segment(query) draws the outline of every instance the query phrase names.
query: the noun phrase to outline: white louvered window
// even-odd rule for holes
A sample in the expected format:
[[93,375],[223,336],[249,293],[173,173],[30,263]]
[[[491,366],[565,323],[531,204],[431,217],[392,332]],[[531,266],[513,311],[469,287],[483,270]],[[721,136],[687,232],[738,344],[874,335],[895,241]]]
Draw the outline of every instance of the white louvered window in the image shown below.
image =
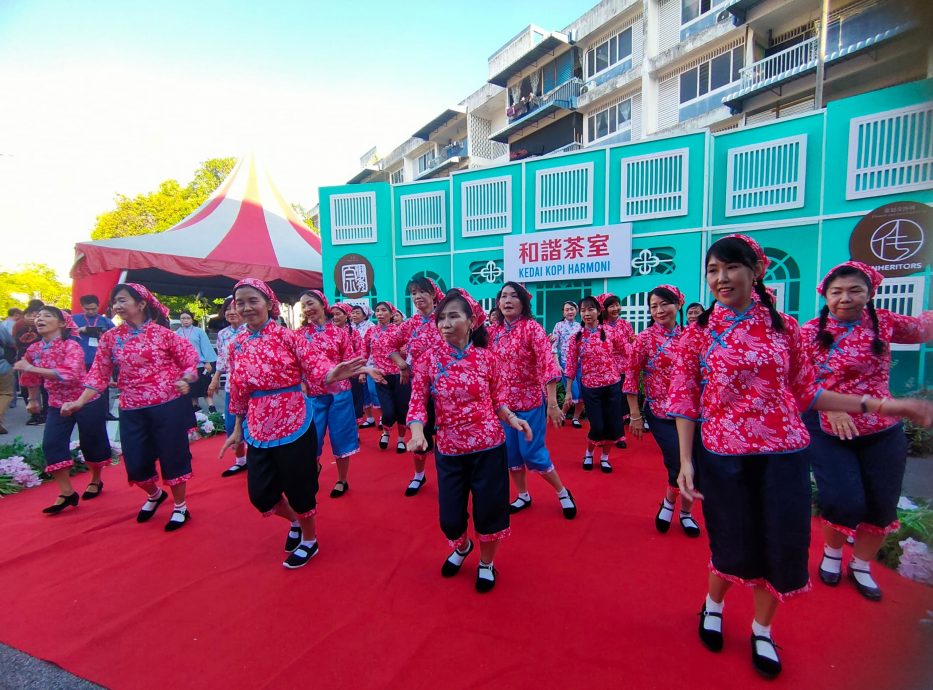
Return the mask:
[[728,149],[725,216],[732,216],[804,207],[805,199],[806,149],[807,135],[798,135],[765,143]]
[[331,242],[335,245],[362,243],[373,243],[377,241],[376,200],[376,192],[360,192],[362,193],[342,194],[330,196],[331,228]]
[[[873,299],[876,308],[882,308],[892,312],[904,315],[919,317],[923,311],[924,297],[924,277],[913,277],[886,278],[879,287]],[[890,344],[891,350],[911,351],[920,349],[920,344]]]
[[482,180],[467,182],[461,186],[462,233],[464,237],[504,234],[510,233],[512,229],[512,181],[510,175]]
[[930,188],[933,184],[933,103],[927,103],[852,119],[850,123],[846,199],[856,199]]
[[593,216],[593,184],[594,166],[592,162],[536,171],[535,198],[535,207],[536,227],[540,229],[568,227],[591,224]]
[[442,243],[446,241],[446,206],[443,192],[430,192],[418,194],[404,195],[400,197],[401,213],[401,242],[403,246]]
[[620,198],[621,220],[628,221],[686,215],[688,211],[688,187],[689,149],[679,149],[672,151],[623,159],[621,163],[621,191]]
[[400,184],[404,182],[404,167],[397,169],[390,174],[390,182],[393,184]]

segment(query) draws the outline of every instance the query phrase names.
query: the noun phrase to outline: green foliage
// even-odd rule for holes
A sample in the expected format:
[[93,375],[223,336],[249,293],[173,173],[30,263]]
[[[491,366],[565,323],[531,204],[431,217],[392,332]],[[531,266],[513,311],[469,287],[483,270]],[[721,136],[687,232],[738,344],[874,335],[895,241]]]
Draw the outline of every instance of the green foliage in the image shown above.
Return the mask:
[[[908,440],[908,455],[915,456],[922,456],[933,455],[933,433],[929,430],[915,424],[907,419],[904,424],[906,433]],[[918,398],[933,401],[933,389],[926,388],[912,391],[908,393],[908,397]]]
[[897,509],[897,514],[900,524],[900,528],[886,536],[878,555],[878,560],[889,567],[896,569],[899,565],[902,552],[899,542],[910,538],[933,547],[933,508],[928,501],[916,501],[918,508],[914,510]]
[[192,312],[197,326],[202,317],[209,318],[219,313],[224,300],[221,298],[216,299],[198,298],[194,296],[178,296],[156,295],[160,302],[169,309],[171,318],[178,318],[180,311],[188,311]]
[[90,237],[95,240],[117,237],[128,237],[164,231],[184,218],[204,202],[234,167],[236,159],[231,157],[211,159],[202,163],[196,171],[191,182],[185,186],[173,179],[162,181],[158,190],[131,198],[118,193],[115,198],[116,208],[99,215]]
[[316,216],[312,214],[312,211],[297,203],[292,203],[291,207],[302,220],[309,229],[315,234],[320,235],[320,230],[314,222]]
[[22,437],[18,436],[11,442],[0,446],[0,459],[4,459],[16,456],[21,456],[26,464],[37,472],[42,473],[45,467],[45,460],[41,445],[37,445],[27,444]]
[[45,264],[29,263],[12,272],[0,272],[0,303],[4,308],[3,313],[5,317],[5,308],[16,306],[23,306],[31,299],[37,298],[48,304],[64,308],[70,308],[71,302],[71,285],[66,285],[59,281],[54,270]]

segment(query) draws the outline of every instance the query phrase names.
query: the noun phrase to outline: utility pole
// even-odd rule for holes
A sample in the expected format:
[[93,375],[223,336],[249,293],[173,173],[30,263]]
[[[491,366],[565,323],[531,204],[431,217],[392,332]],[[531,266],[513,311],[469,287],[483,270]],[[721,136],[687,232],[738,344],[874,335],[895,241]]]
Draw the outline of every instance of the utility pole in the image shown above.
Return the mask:
[[830,0],[822,0],[822,5],[819,35],[819,41],[816,72],[816,81],[814,99],[814,107],[818,110],[823,107],[823,91],[825,75],[825,63],[827,36],[827,26],[829,18],[829,4]]

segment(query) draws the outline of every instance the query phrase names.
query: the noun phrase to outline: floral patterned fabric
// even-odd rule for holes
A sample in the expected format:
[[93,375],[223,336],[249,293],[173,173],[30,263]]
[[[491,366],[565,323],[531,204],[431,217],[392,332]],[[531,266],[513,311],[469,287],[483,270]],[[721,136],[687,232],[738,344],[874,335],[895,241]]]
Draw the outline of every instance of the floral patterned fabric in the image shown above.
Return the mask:
[[125,323],[101,335],[95,360],[85,379],[85,386],[98,392],[106,390],[115,366],[119,367],[117,384],[120,389],[120,408],[126,410],[158,405],[178,398],[181,394],[176,391],[175,384],[181,378],[190,381],[197,380],[198,353],[190,343],[170,330],[151,321],[147,321],[138,328]]
[[[829,315],[825,328],[833,337],[833,345],[827,350],[815,341],[819,328],[819,319],[812,319],[801,328],[802,338],[810,359],[818,368],[818,381],[827,390],[860,396],[866,394],[878,398],[890,397],[889,380],[891,357],[889,348],[882,356],[872,353],[873,330],[870,317],[866,310],[858,322],[842,322]],[[926,311],[918,318],[898,314],[878,308],[878,336],[886,343],[912,344],[928,342],[933,338],[933,311]],[[898,423],[900,419],[870,413],[850,415],[855,425],[861,435],[882,431]],[[833,433],[824,413],[820,413],[821,427],[828,435]]]
[[535,320],[527,317],[520,317],[511,323],[504,321],[498,325],[491,327],[489,332],[490,348],[498,359],[499,369],[507,385],[506,402],[511,411],[529,411],[540,406],[545,401],[545,385],[560,379],[562,375],[545,331]]
[[581,329],[581,323],[575,320],[570,321],[563,319],[554,326],[551,335],[556,338],[553,346],[553,350],[557,357],[558,363],[562,369],[566,369],[567,355],[567,348],[572,336]]
[[[237,328],[228,326],[218,332],[216,342],[217,353],[216,370],[221,373],[228,373],[228,361],[229,349],[236,336],[246,325],[242,325]],[[225,391],[229,391],[229,375],[225,382]]]
[[[322,358],[336,364],[357,356],[351,338],[351,330],[344,328],[337,328],[332,322],[326,322],[323,326],[307,325],[301,328],[298,332],[310,345],[314,357]],[[308,381],[308,395],[313,397],[333,393],[350,390],[351,386],[349,379],[344,379],[324,388],[323,383]]]
[[426,316],[419,313],[404,321],[398,328],[393,339],[393,344],[397,351],[404,356],[410,365],[419,360],[425,352],[436,347],[446,345],[437,327],[433,313]]
[[438,451],[445,455],[459,455],[480,451],[500,445],[505,441],[503,429],[496,413],[505,403],[507,390],[498,359],[490,350],[469,345],[463,352],[446,344],[430,350],[414,364],[411,399],[407,421],[424,423],[427,419],[426,402],[429,396],[434,399]]
[[20,372],[20,385],[25,388],[45,386],[48,396],[48,405],[58,409],[65,403],[76,399],[83,393],[85,372],[84,359],[84,352],[79,342],[71,339],[56,338],[48,342],[40,341],[34,343],[27,348],[24,359],[34,366],[55,371],[58,379],[47,379],[33,373]]
[[377,368],[385,374],[400,374],[399,368],[389,356],[397,350],[396,346],[398,325],[392,324],[383,325],[376,324],[367,330],[363,338],[364,356]]
[[635,336],[634,329],[628,321],[622,318],[619,318],[612,322],[604,325],[626,344],[626,349],[622,352],[617,354],[615,360],[616,367],[620,372],[624,372],[627,365],[631,343],[632,345],[635,340]]
[[684,329],[677,325],[671,330],[667,330],[657,323],[653,323],[650,327],[638,334],[630,352],[624,378],[623,394],[638,395],[640,375],[644,374],[644,387],[646,399],[654,415],[662,419],[666,417],[669,403],[669,384],[675,361],[675,354],[678,341]]
[[[575,336],[570,340],[567,353],[566,375],[569,380],[576,376],[578,366],[582,369],[582,384],[588,388],[596,388],[619,383],[622,373],[618,366],[619,359],[625,360],[627,345],[619,336],[619,329],[614,330],[602,325],[593,328],[583,326],[579,339]],[[601,334],[605,334],[604,340]]]
[[734,455],[783,453],[802,449],[809,444],[809,436],[799,414],[811,407],[819,393],[816,381],[816,371],[806,347],[801,340],[800,327],[792,317],[784,315],[785,333],[778,332],[771,325],[769,311],[755,298],[748,308],[741,314],[721,305],[716,305],[705,328],[694,325],[686,329],[679,342],[670,382],[668,416],[678,416],[700,421],[704,446],[713,453]]
[[231,414],[245,416],[244,439],[253,447],[268,447],[288,443],[303,434],[311,422],[310,399],[305,396],[300,386],[303,380],[311,386],[323,387],[326,377],[333,365],[312,348],[310,342],[299,334],[269,320],[264,327],[255,333],[247,328],[238,333],[229,351],[230,395],[229,410]]

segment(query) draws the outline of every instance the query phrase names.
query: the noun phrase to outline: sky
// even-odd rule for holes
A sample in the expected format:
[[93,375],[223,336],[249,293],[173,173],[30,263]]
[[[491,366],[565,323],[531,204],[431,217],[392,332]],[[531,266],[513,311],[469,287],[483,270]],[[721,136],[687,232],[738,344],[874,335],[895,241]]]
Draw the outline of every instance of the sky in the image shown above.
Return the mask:
[[480,88],[488,75],[487,58],[530,23],[559,32],[598,1],[586,0],[355,1],[235,0],[93,0],[0,0],[0,271],[31,262],[47,263],[65,279],[72,263],[74,243],[89,239],[97,216],[113,207],[116,193],[131,196],[155,190],[162,180],[173,178],[187,184],[201,160],[254,153],[268,169],[287,200],[309,208],[317,202],[317,187],[343,183],[359,170],[359,157],[375,145],[384,156],[445,108]]

